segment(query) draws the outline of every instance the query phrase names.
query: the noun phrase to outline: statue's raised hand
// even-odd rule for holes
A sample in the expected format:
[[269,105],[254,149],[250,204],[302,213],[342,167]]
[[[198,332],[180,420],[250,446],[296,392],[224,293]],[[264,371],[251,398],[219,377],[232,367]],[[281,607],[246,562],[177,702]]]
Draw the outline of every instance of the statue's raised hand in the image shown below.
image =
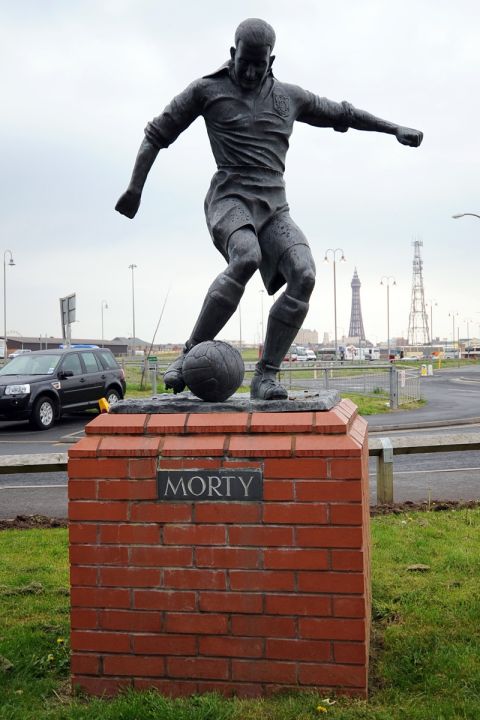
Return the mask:
[[136,193],[128,189],[126,192],[122,194],[117,203],[115,207],[115,210],[122,214],[131,219],[135,216],[139,208],[141,200],[141,193]]
[[403,127],[398,127],[396,134],[396,138],[400,144],[412,147],[417,147],[421,144],[423,137],[423,132],[409,128]]

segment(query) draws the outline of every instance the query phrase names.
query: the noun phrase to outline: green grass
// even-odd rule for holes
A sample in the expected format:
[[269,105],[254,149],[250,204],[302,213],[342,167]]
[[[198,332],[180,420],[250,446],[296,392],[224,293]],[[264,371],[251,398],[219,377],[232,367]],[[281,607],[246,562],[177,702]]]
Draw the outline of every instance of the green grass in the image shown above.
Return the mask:
[[[144,375],[140,363],[136,365],[125,364],[125,371],[127,387],[125,398],[145,397],[150,397],[152,393],[151,374],[148,370]],[[157,393],[163,393],[165,390],[160,374],[157,374]]]
[[369,415],[390,412],[388,395],[381,394],[370,396],[363,395],[356,393],[342,393],[340,397],[350,399],[357,405],[359,414],[362,415]]
[[[385,393],[380,393],[370,396],[363,395],[356,393],[342,393],[342,397],[351,399],[357,406],[359,414],[365,416],[375,414],[391,412],[388,395]],[[405,405],[400,406],[400,410],[409,410],[418,408],[424,406],[427,402],[422,399],[417,401],[413,401]]]
[[[66,640],[68,636],[67,557],[67,535],[63,529],[0,532],[0,655],[9,660],[14,667],[2,671],[0,662],[0,720],[188,720],[312,720],[318,716],[340,720],[474,720],[480,716],[480,509],[465,509],[440,513],[426,512],[376,517],[372,520],[373,552],[373,646],[370,679],[370,698],[369,703],[339,698],[333,706],[324,704],[324,695],[313,693],[296,694],[261,700],[227,700],[211,695],[174,701],[163,698],[156,693],[130,693],[111,701],[69,696]],[[430,566],[427,572],[409,572],[408,566],[420,563]],[[326,713],[316,710],[320,704],[327,709]]]

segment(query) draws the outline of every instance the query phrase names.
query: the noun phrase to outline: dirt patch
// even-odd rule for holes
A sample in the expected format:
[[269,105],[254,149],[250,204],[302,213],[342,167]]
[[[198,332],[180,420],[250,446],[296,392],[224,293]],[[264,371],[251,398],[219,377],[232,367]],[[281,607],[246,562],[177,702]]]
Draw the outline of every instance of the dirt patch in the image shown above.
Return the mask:
[[17,529],[50,528],[67,527],[69,522],[65,519],[51,518],[41,515],[19,515],[12,519],[0,519],[0,530]]
[[399,514],[415,511],[426,511],[435,512],[476,508],[480,506],[480,501],[475,500],[469,501],[464,501],[446,500],[448,501],[420,502],[406,501],[402,503],[397,503],[371,506],[369,514],[373,517],[380,515]]

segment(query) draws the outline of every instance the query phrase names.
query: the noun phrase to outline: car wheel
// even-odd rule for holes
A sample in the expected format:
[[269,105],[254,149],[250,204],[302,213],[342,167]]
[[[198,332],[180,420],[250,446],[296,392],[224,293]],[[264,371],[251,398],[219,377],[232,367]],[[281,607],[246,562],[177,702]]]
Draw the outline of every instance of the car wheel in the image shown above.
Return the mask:
[[107,391],[106,395],[106,399],[109,405],[110,405],[117,403],[120,399],[121,401],[122,397],[119,391],[115,389],[111,388]]
[[35,403],[32,414],[31,422],[37,430],[46,430],[52,427],[55,422],[55,403],[49,398],[44,396],[39,398]]

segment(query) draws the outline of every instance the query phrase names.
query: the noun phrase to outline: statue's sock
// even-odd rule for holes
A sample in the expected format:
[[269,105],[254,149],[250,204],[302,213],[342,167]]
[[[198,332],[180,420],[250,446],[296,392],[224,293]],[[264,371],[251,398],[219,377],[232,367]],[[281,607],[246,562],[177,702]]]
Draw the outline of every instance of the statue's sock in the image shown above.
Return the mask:
[[278,370],[297,334],[308,312],[309,304],[283,293],[271,308],[268,320],[266,336],[261,361],[265,368],[264,372],[271,368]]
[[187,342],[187,346],[191,347],[205,340],[213,340],[222,329],[231,317],[237,308],[244,291],[244,286],[222,272],[213,282],[208,291],[198,318],[189,340]]

